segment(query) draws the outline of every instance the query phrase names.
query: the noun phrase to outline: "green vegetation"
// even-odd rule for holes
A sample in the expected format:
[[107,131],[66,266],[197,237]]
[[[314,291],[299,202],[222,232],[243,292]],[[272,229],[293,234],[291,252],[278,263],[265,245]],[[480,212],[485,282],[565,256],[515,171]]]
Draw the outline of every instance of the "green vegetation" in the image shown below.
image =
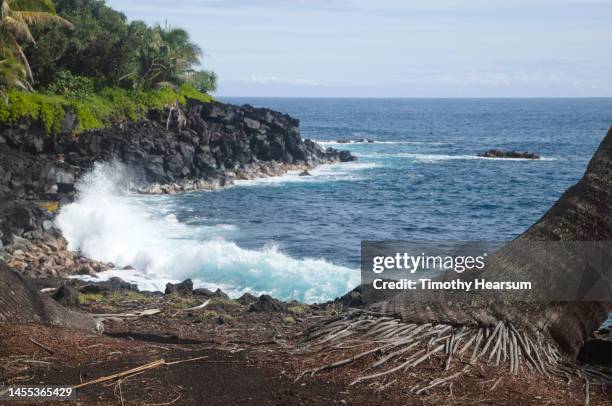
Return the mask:
[[113,123],[136,120],[147,115],[148,111],[159,110],[176,102],[184,104],[188,98],[209,102],[212,98],[208,95],[199,92],[190,85],[186,84],[177,89],[167,88],[159,90],[149,90],[131,91],[119,88],[105,88],[94,94],[79,93],[79,95],[58,95],[50,93],[34,92],[29,93],[13,90],[8,91],[6,96],[9,103],[0,103],[0,122],[15,124],[23,120],[34,121],[39,121],[48,134],[55,135],[60,133],[66,111],[73,111],[76,115],[77,124],[76,133],[105,127]]
[[125,16],[105,5],[102,0],[0,0],[0,98],[0,122],[15,123],[25,120],[40,122],[49,134],[61,133],[65,113],[71,111],[76,114],[77,122],[76,133],[104,127],[113,123],[142,118],[151,110],[159,110],[192,99],[208,102],[212,98],[207,94],[216,90],[217,76],[211,71],[194,69],[200,62],[202,52],[198,45],[194,44],[185,30],[164,25],[151,27],[140,21],[128,22]]
[[1,83],[0,91],[5,98],[7,89],[14,87],[18,87],[31,90],[32,70],[22,47],[21,43],[28,43],[35,44],[35,39],[29,26],[36,25],[58,24],[71,28],[72,24],[56,14],[55,8],[51,0],[0,0],[0,61],[4,66],[0,74],[5,73]]
[[94,293],[85,294],[81,293],[79,295],[79,303],[82,305],[86,305],[94,303],[114,304],[131,301],[137,301],[140,303],[148,303],[156,301],[156,297],[150,297],[138,292],[127,291],[127,292]]
[[288,307],[288,311],[294,314],[301,315],[306,313],[309,308],[307,305],[296,304]]
[[235,300],[229,298],[219,297],[214,297],[210,299],[210,305],[214,305],[231,306],[239,307],[240,303]]

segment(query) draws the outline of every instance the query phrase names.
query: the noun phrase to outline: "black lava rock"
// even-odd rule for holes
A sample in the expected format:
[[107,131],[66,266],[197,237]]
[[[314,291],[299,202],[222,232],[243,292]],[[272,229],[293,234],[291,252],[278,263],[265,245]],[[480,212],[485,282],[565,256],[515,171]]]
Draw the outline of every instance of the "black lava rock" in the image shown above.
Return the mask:
[[257,297],[256,297],[249,293],[246,293],[241,296],[241,297],[237,299],[238,302],[243,305],[248,306],[258,300]]
[[477,155],[481,157],[494,158],[508,158],[529,159],[540,159],[540,156],[534,153],[525,152],[507,151],[497,149],[493,149],[479,154]]
[[285,311],[285,307],[283,303],[275,299],[268,295],[261,295],[256,302],[252,303],[249,307],[249,311],[254,312],[281,312]]
[[69,306],[70,307],[79,305],[79,295],[78,291],[74,287],[67,285],[61,285],[56,291],[53,296],[56,301],[65,306]]
[[165,292],[166,296],[168,294],[189,295],[193,293],[193,283],[191,279],[187,279],[177,284],[167,283],[166,285]]

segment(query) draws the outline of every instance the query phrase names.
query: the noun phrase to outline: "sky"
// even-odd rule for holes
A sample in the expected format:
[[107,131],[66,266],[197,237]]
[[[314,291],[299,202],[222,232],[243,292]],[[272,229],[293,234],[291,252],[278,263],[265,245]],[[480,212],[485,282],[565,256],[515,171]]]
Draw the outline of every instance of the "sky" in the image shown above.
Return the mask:
[[205,51],[201,66],[215,71],[220,79],[217,96],[304,97],[612,97],[612,1],[606,0],[235,0],[107,0],[108,5],[125,13],[129,19],[184,27]]

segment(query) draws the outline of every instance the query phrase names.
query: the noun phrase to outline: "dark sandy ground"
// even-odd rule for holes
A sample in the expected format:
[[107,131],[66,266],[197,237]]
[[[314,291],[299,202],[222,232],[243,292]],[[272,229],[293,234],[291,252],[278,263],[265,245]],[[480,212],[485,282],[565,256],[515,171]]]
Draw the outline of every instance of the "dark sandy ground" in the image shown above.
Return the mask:
[[[392,374],[383,382],[349,386],[350,381],[363,374],[362,367],[376,357],[295,381],[303,370],[344,358],[346,350],[339,350],[337,354],[299,353],[300,331],[338,310],[334,308],[315,308],[296,304],[287,306],[285,311],[250,312],[247,305],[225,298],[214,298],[204,309],[184,310],[202,303],[200,297],[164,296],[146,297],[137,293],[125,292],[99,295],[81,295],[81,310],[94,313],[124,313],[147,308],[159,308],[160,314],[132,319],[108,317],[103,335],[41,325],[0,324],[0,382],[7,384],[37,385],[42,384],[76,385],[163,359],[168,364],[146,370],[138,374],[89,385],[77,390],[77,400],[71,403],[81,405],[305,405],[349,404],[354,405],[580,405],[585,403],[584,381],[549,378],[532,374],[512,376],[507,371],[484,365],[476,365],[451,385],[415,396],[409,389],[416,382],[427,381],[439,376],[441,359],[428,360],[418,370]],[[612,405],[612,388],[591,385],[589,405]],[[55,401],[44,404],[69,404]],[[491,389],[501,376],[498,386]]]

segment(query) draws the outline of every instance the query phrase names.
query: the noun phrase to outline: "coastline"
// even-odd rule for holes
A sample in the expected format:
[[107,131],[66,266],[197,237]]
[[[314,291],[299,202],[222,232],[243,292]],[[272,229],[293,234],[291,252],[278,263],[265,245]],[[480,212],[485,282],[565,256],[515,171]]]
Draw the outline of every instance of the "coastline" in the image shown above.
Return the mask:
[[172,183],[162,184],[154,184],[135,188],[136,193],[153,195],[164,194],[172,194],[186,192],[219,190],[225,187],[233,186],[235,181],[240,180],[253,180],[271,177],[282,176],[291,171],[306,171],[311,170],[320,165],[326,164],[339,163],[331,160],[326,162],[321,162],[316,165],[306,164],[292,164],[272,162],[255,163],[244,169],[239,169],[224,172],[220,177],[212,179],[200,179],[196,180],[186,179]]
[[60,230],[55,226],[55,219],[61,208],[75,200],[79,182],[101,162],[117,162],[125,167],[130,189],[139,194],[173,194],[186,192],[219,190],[240,181],[282,176],[292,171],[299,171],[308,176],[308,171],[320,165],[352,161],[356,159],[348,152],[322,147],[312,141],[302,139],[298,130],[299,121],[287,115],[267,109],[191,100],[179,111],[173,108],[168,111],[152,112],[146,120],[118,125],[73,136],[70,132],[54,138],[46,134],[36,122],[0,126],[0,179],[0,195],[4,196],[0,217],[0,257],[16,270],[29,277],[63,277],[69,275],[91,275],[113,268],[113,264],[87,259],[80,253],[69,250]]

